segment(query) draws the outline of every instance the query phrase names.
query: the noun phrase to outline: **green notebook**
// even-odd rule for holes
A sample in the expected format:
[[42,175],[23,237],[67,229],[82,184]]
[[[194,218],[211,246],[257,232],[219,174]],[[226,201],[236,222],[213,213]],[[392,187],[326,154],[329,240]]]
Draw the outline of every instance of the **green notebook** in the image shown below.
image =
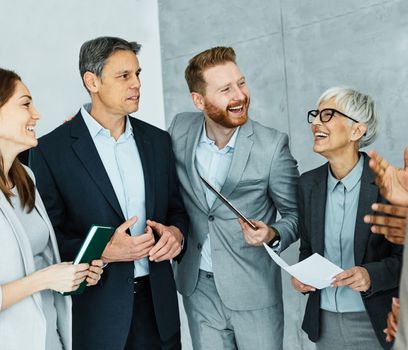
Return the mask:
[[[115,228],[111,227],[106,227],[102,226],[92,225],[77,255],[74,261],[74,264],[87,263],[91,263],[91,261],[100,258],[107,244],[115,231]],[[63,293],[63,295],[77,295],[83,293],[86,287],[87,283],[85,279],[80,285],[78,289],[72,292]]]

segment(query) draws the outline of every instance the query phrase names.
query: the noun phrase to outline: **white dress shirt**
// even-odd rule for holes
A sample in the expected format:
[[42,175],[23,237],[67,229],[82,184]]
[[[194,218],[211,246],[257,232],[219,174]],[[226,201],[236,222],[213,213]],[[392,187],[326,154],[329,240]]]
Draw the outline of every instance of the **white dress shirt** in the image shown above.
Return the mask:
[[[146,226],[145,189],[144,175],[141,161],[137,146],[133,134],[133,130],[128,117],[126,117],[126,124],[124,133],[116,140],[111,136],[110,131],[102,127],[89,113],[91,109],[91,104],[86,104],[81,109],[81,113],[87,126],[109,178],[121,208],[123,214],[126,219],[137,216],[139,220],[130,228],[131,236],[143,234]],[[139,260],[134,261],[134,276],[139,277],[149,274],[149,267],[147,257]]]
[[[199,142],[197,146],[195,162],[198,173],[212,184],[217,190],[221,190],[229,171],[234,151],[236,139],[239,131],[239,126],[235,131],[228,143],[223,149],[219,149],[215,144],[215,141],[209,139],[206,132],[205,123],[204,123]],[[210,237],[207,232],[207,237],[203,244],[201,254],[200,269],[205,271],[212,272],[211,248],[210,243]],[[217,196],[205,186],[205,194],[208,206],[211,208]]]

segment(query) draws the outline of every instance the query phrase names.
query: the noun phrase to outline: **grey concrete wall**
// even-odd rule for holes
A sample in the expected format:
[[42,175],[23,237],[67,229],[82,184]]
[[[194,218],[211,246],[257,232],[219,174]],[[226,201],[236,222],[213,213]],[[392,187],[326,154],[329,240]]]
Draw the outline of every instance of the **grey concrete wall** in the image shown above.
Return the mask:
[[[363,1],[347,0],[340,1],[330,0],[217,0],[159,0],[159,15],[166,124],[169,124],[176,112],[194,110],[183,75],[186,64],[193,55],[212,46],[221,45],[233,46],[236,50],[240,68],[246,76],[252,95],[250,115],[254,119],[288,133],[290,137],[292,152],[299,162],[300,170],[305,171],[323,163],[325,159],[313,154],[311,133],[306,120],[306,111],[313,108],[319,95],[326,89],[335,85],[347,85],[371,94],[377,102],[381,118],[380,137],[371,148],[379,150],[395,164],[402,165],[402,148],[408,145],[408,91],[407,84],[408,44],[408,0],[367,0]],[[285,350],[314,349],[300,329],[305,300],[290,288],[288,276],[284,274],[285,328]],[[297,246],[292,246],[283,256],[291,262],[296,262]],[[183,337],[188,337],[184,319]],[[186,339],[185,349],[191,348]]]

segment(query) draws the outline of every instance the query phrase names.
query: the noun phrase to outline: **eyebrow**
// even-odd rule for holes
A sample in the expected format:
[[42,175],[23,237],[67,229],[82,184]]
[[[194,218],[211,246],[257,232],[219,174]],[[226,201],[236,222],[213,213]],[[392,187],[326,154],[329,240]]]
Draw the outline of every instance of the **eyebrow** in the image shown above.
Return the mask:
[[32,97],[29,95],[21,95],[23,96],[19,97],[19,99],[26,98],[30,98],[28,99],[32,100]]
[[[234,82],[230,82],[228,83],[224,85],[223,85],[216,90],[221,90],[232,85]],[[244,80],[244,81],[246,80],[244,76],[240,77],[236,82],[237,83],[238,83]]]
[[[116,72],[116,75],[128,74],[132,72],[129,70],[124,70]],[[137,73],[139,73],[143,70],[139,67],[138,71],[137,69],[136,72]]]

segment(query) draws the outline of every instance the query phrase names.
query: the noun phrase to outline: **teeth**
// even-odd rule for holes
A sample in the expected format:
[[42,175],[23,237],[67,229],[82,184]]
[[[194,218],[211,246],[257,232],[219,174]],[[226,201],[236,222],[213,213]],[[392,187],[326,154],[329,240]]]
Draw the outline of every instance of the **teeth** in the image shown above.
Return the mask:
[[315,136],[320,137],[327,137],[328,135],[328,134],[321,132],[317,132],[316,131]]
[[239,110],[243,108],[243,107],[241,104],[240,106],[232,107],[229,108],[229,110]]
[[34,131],[34,126],[28,126],[25,128],[29,131]]

